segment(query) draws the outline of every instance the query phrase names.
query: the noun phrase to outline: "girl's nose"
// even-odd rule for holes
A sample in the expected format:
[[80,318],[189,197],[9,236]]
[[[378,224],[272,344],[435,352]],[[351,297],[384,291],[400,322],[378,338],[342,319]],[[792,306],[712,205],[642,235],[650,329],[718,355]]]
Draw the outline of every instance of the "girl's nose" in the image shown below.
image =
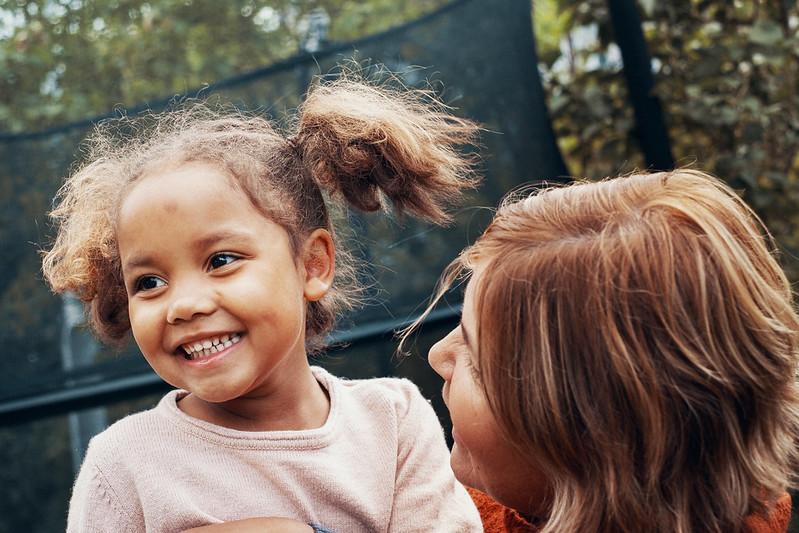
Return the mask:
[[441,376],[444,380],[448,381],[451,377],[453,371],[454,365],[452,354],[452,337],[456,332],[457,328],[445,337],[432,346],[428,354],[428,362],[435,372]]
[[198,316],[211,314],[216,308],[216,304],[214,300],[210,295],[200,294],[184,294],[175,297],[170,303],[167,311],[167,315],[166,319],[169,324],[175,324],[181,321],[188,321]]

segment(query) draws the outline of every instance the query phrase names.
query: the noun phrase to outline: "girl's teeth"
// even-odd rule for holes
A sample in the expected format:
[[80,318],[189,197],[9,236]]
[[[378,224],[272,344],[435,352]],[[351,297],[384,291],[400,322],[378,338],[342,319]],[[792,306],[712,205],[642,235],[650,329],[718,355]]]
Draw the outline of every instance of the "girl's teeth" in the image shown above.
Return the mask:
[[184,345],[185,354],[184,357],[188,360],[196,359],[214,354],[220,352],[236,343],[240,341],[242,335],[236,334],[229,335],[227,334],[220,337],[216,337],[192,344]]

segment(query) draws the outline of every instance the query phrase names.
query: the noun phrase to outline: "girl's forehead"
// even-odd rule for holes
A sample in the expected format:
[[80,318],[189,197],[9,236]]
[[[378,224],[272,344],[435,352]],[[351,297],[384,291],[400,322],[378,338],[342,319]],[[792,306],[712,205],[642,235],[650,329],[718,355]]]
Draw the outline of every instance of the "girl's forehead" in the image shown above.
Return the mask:
[[222,199],[227,198],[246,199],[246,196],[238,183],[231,174],[218,165],[199,161],[177,164],[166,164],[153,167],[148,169],[124,191],[120,204],[120,212],[124,211],[125,207],[143,198],[151,201],[172,196],[197,195],[201,192],[212,192]]
[[116,230],[117,243],[124,271],[139,265],[152,264],[169,256],[185,252],[199,255],[223,242],[246,248],[257,241],[282,242],[288,234],[283,227],[261,213],[241,190],[231,186],[229,179],[223,172],[211,165],[197,165],[191,164],[146,177],[131,190],[121,205]]
[[199,160],[179,160],[175,161],[166,161],[150,165],[144,168],[139,177],[133,184],[133,187],[142,182],[170,178],[181,177],[189,180],[213,182],[218,185],[226,185],[231,188],[238,189],[238,183],[230,171],[222,164]]
[[118,233],[123,231],[125,226],[136,225],[143,222],[142,218],[152,218],[160,212],[177,217],[176,222],[196,211],[210,215],[224,211],[245,214],[249,216],[263,216],[254,207],[248,197],[226,172],[213,165],[202,163],[188,163],[183,165],[164,168],[144,175],[127,190],[121,200],[116,221]]

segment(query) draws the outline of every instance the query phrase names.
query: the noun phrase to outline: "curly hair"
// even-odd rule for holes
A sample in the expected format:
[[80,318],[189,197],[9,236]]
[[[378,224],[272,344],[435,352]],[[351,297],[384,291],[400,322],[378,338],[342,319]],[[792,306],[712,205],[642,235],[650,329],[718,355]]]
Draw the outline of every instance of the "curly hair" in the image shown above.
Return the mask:
[[[324,227],[335,237],[328,204],[338,200],[368,212],[392,207],[400,215],[406,212],[440,224],[449,221],[445,206],[459,198],[463,190],[479,183],[473,171],[473,157],[459,151],[457,146],[473,141],[478,128],[472,121],[456,117],[427,91],[394,89],[351,79],[343,79],[311,88],[287,135],[262,117],[230,109],[216,109],[200,103],[159,114],[119,119],[98,125],[86,142],[87,160],[69,176],[56,197],[51,215],[58,230],[53,246],[43,256],[43,275],[55,292],[74,291],[86,305],[90,325],[102,340],[112,343],[124,339],[131,330],[116,238],[116,219],[121,202],[136,180],[165,164],[172,165],[198,161],[214,164],[228,171],[263,215],[284,227],[289,234],[295,254],[301,241],[315,229]],[[358,288],[355,264],[350,254],[339,248],[334,286],[322,300],[307,303],[306,344],[311,351],[321,347],[338,314],[357,300]]]
[[483,235],[451,264],[443,277],[436,299],[460,277],[475,272],[477,367],[488,403],[506,438],[552,481],[551,511],[543,532],[577,531],[722,532],[741,531],[745,515],[763,511],[794,483],[799,433],[799,388],[797,382],[799,323],[790,286],[775,257],[772,239],[754,212],[725,184],[699,171],[682,169],[667,173],[645,174],[547,189],[532,195],[508,197]]

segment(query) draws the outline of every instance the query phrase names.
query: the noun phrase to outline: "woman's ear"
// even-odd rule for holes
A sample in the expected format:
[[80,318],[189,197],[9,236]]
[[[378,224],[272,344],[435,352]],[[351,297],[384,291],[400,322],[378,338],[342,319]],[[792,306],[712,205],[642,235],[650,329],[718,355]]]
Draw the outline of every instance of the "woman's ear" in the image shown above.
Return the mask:
[[318,301],[327,293],[333,283],[335,262],[335,248],[331,234],[327,230],[319,228],[313,231],[305,241],[303,249],[303,263],[305,275],[304,286],[304,295],[307,301]]

